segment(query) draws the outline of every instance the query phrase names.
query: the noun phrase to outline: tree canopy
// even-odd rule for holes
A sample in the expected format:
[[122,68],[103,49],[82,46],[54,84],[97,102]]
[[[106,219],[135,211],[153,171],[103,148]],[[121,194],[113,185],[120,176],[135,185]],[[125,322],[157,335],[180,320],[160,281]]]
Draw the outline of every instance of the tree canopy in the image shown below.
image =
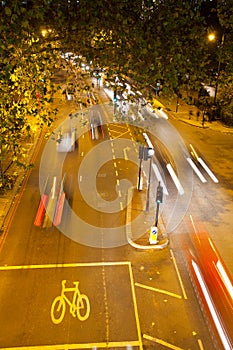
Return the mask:
[[[229,0],[217,1],[211,8],[208,0],[94,0],[39,0],[4,0],[0,6],[0,31],[1,35],[0,48],[1,79],[0,160],[0,176],[3,172],[2,165],[7,153],[11,154],[13,160],[20,162],[20,139],[25,132],[29,134],[32,127],[31,118],[35,119],[38,126],[52,123],[50,103],[54,90],[51,80],[55,67],[59,66],[61,53],[71,52],[91,63],[93,68],[105,69],[108,78],[112,79],[116,76],[130,76],[140,90],[145,91],[150,86],[162,81],[164,93],[178,93],[183,84],[198,90],[203,81],[207,81],[211,56],[214,52],[216,63],[221,63],[218,79],[227,75],[227,80],[232,89],[233,68],[232,64],[233,40],[232,34],[233,20],[233,6]],[[208,30],[212,30],[213,23],[208,23],[207,9],[214,16],[224,42],[216,41],[214,50],[210,52],[207,37]],[[207,6],[203,13],[203,5]]]

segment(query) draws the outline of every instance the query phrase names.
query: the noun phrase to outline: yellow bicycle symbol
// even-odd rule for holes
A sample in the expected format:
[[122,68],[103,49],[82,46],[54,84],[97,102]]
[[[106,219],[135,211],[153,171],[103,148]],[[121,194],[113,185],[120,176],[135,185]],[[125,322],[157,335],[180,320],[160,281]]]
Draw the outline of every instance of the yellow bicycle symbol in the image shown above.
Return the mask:
[[[90,312],[90,303],[88,298],[85,294],[81,294],[79,290],[79,281],[73,282],[74,287],[66,288],[66,280],[62,280],[62,288],[61,295],[56,297],[53,302],[51,308],[51,318],[54,324],[59,324],[63,319],[65,314],[66,308],[66,302],[70,307],[70,312],[73,317],[77,316],[80,321],[84,321],[89,318]],[[74,292],[73,294],[72,303],[65,294],[67,292]]]

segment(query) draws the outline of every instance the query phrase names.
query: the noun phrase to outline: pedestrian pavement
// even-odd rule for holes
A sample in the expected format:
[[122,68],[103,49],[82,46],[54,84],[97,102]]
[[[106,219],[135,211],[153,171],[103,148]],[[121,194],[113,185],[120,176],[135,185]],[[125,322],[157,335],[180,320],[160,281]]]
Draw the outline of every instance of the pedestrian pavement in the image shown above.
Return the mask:
[[205,120],[203,125],[203,111],[197,108],[196,106],[187,104],[183,100],[179,100],[178,105],[177,104],[177,99],[172,99],[167,102],[162,99],[163,98],[154,99],[154,108],[160,108],[167,113],[168,117],[170,116],[180,121],[199,128],[206,128],[224,133],[233,133],[233,127],[228,127],[226,126],[218,120],[212,121]]
[[[177,100],[172,100],[166,103],[160,99],[156,99],[154,102],[154,108],[161,108],[170,117],[177,119],[178,121],[188,123],[194,127],[205,128],[209,128],[213,130],[225,133],[233,133],[233,128],[228,128],[218,121],[211,122],[205,121],[204,126],[201,117],[201,112],[198,119],[197,114],[198,110],[196,106],[191,106],[180,100],[177,107]],[[0,240],[2,234],[6,228],[6,222],[10,212],[20,191],[21,186],[26,175],[26,171],[22,169],[18,169],[18,175],[17,180],[13,188],[0,195]],[[128,231],[127,235],[128,243],[139,249],[161,249],[168,245],[168,241],[161,218],[160,217],[158,227],[158,241],[156,245],[150,245],[149,240],[149,231],[145,232],[145,235],[134,241],[133,233]],[[143,214],[142,227],[145,223],[148,228],[148,224],[153,225],[155,215],[155,211],[153,207],[147,213],[143,207],[146,202],[145,195],[146,197],[146,188],[144,190],[136,194],[133,198],[129,215],[132,215],[132,211],[139,211]],[[60,114],[68,115],[74,111],[75,107],[75,102],[65,100],[64,95],[58,93],[54,99],[54,104],[59,108]],[[34,136],[32,141],[22,146],[27,147],[29,163],[33,156],[40,133],[38,131]]]

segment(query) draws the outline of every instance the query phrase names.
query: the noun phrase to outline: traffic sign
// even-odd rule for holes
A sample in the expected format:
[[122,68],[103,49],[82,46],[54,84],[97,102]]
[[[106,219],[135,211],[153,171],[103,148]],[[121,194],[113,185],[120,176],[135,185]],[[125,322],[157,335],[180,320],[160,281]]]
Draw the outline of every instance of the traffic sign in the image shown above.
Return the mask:
[[149,240],[150,244],[157,244],[158,240],[157,242],[158,230],[159,229],[155,226],[151,226],[150,233],[150,235]]

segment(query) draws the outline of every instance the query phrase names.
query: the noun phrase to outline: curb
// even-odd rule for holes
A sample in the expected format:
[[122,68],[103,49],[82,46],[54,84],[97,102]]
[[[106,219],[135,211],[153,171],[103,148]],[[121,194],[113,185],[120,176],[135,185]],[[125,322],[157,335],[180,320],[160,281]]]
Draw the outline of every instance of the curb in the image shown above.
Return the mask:
[[[131,200],[129,204],[126,208],[126,238],[128,243],[134,248],[144,250],[161,250],[167,247],[169,243],[169,239],[167,238],[164,239],[160,244],[150,245],[141,245],[136,243],[131,239],[132,235],[131,228],[131,218],[132,204],[131,206],[132,201],[133,200]],[[127,201],[128,203],[128,198],[131,198],[132,199],[132,192],[135,187],[131,187],[128,189],[127,196]]]

